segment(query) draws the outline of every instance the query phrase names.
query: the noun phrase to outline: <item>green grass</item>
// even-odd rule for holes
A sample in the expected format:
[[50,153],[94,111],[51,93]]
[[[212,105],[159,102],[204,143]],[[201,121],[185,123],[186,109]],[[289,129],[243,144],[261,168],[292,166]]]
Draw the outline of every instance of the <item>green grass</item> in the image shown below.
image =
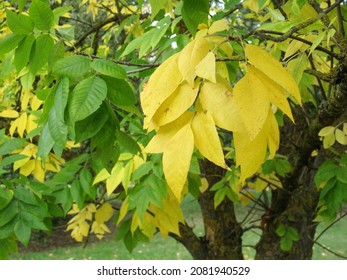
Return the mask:
[[[69,259],[82,260],[111,260],[115,259],[120,260],[186,260],[192,259],[188,251],[180,244],[171,238],[165,238],[158,234],[154,238],[151,243],[140,243],[130,255],[122,242],[116,242],[110,239],[89,243],[85,249],[81,245],[71,246],[66,248],[56,249],[38,252],[16,254],[11,256],[11,259],[33,260],[65,260]],[[347,256],[347,217],[346,217],[334,225],[320,237],[318,241],[323,244],[336,253]],[[197,234],[201,235],[203,232],[203,226],[199,214],[199,210],[195,202],[189,200],[184,203],[185,216],[191,225],[193,225]],[[249,231],[243,235],[243,244],[248,246],[243,247],[243,252],[246,259],[253,259],[255,252],[251,246],[255,245],[259,238],[260,231]],[[329,260],[342,259],[315,244],[314,249],[313,259],[320,260]],[[324,230],[323,225],[320,225],[317,230],[316,237]]]

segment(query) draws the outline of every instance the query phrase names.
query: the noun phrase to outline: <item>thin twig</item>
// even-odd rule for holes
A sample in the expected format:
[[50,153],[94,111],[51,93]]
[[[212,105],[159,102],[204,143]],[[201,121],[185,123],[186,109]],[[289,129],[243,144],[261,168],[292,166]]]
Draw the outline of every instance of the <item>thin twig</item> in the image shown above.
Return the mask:
[[343,259],[347,259],[347,256],[342,255],[330,249],[324,245],[316,241],[314,241],[314,243],[321,247],[330,253],[338,257]]
[[316,242],[322,235],[334,225],[345,217],[347,216],[347,212],[346,212],[328,226],[316,237],[314,241]]

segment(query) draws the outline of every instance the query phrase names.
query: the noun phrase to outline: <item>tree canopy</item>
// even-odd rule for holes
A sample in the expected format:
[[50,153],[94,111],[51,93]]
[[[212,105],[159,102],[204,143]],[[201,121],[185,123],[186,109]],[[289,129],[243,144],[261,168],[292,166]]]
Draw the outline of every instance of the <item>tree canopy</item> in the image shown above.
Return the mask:
[[[311,258],[316,225],[321,222],[327,225],[345,216],[342,209],[347,200],[347,110],[347,9],[344,1],[304,0],[222,0],[99,1],[93,0],[13,0],[0,2],[0,257],[5,258],[17,249],[17,242],[28,245],[32,230],[54,231],[53,218],[72,215],[66,227],[76,241],[85,243],[92,234],[100,238],[110,232],[109,221],[114,220],[116,240],[122,240],[131,252],[139,242],[151,240],[157,232],[172,237],[183,244],[196,259],[242,258],[242,235],[253,228],[259,228],[263,234],[255,247],[257,259]],[[200,206],[205,229],[204,236],[197,236],[181,210],[181,202],[188,197],[197,200]],[[261,220],[249,227],[250,218],[255,211],[260,211]],[[247,214],[239,218],[234,207],[245,207]]]

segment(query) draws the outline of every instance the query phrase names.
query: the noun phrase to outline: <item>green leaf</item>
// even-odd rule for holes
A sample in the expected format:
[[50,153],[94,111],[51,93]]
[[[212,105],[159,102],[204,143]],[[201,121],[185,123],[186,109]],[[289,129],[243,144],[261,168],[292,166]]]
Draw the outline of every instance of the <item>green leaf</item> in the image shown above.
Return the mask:
[[79,209],[83,209],[85,205],[84,198],[84,192],[82,187],[81,186],[80,182],[76,179],[76,181],[75,179],[71,185],[71,194],[74,201],[76,202]]
[[28,64],[30,57],[32,47],[35,40],[35,39],[34,35],[27,35],[25,39],[20,42],[17,49],[15,50],[15,54],[14,61],[17,72],[19,72],[21,70]]
[[336,171],[336,176],[337,180],[341,182],[342,183],[347,184],[347,166],[343,166],[339,167]]
[[33,46],[32,54],[30,58],[29,65],[30,72],[34,75],[48,62],[48,59],[52,48],[54,44],[54,42],[51,36],[47,34],[43,34],[36,38],[35,44]]
[[182,10],[182,14],[183,20],[191,34],[195,35],[197,28],[199,24],[203,23],[207,25],[208,23],[209,5],[209,1],[207,0],[184,0],[183,3]]
[[45,31],[49,31],[52,26],[54,22],[54,16],[52,11],[50,8],[49,3],[41,0],[33,0],[29,8],[29,16],[34,23],[35,27],[40,30]]
[[32,32],[33,31],[34,25],[31,19],[27,16],[22,14],[18,14],[7,9],[6,13],[7,23],[12,32],[18,34],[28,34]]
[[76,55],[75,56],[71,56],[58,60],[55,64],[53,68],[53,74],[60,76],[65,76],[73,80],[77,80],[78,78],[82,76],[89,70],[90,66],[90,59],[84,56]]
[[31,228],[26,225],[25,223],[20,220],[15,224],[14,231],[19,241],[26,247],[28,246],[31,234]]
[[49,131],[51,136],[54,141],[55,147],[58,151],[57,155],[59,156],[61,155],[61,151],[64,147],[67,139],[68,131],[68,127],[65,123],[64,114],[65,116],[65,108],[67,104],[69,92],[69,82],[68,78],[63,78],[59,84],[56,91],[54,100],[54,104],[50,111],[48,119],[48,125]]
[[11,201],[13,197],[13,191],[1,188],[0,189],[0,211],[6,207]]
[[80,185],[81,185],[85,193],[87,193],[91,199],[95,199],[96,193],[96,187],[95,187],[92,185],[93,179],[92,175],[88,170],[87,168],[83,168],[80,173],[79,176]]
[[286,228],[285,226],[281,224],[281,225],[278,226],[276,230],[276,234],[280,237],[281,237],[285,236],[286,232]]
[[120,66],[109,60],[103,59],[97,59],[92,62],[91,67],[96,71],[103,75],[105,75],[120,79],[125,79],[127,78],[126,71]]
[[16,48],[21,41],[26,37],[24,34],[10,34],[6,36],[5,36],[0,39],[0,55],[5,54]]
[[46,158],[50,152],[53,147],[55,143],[55,142],[50,132],[50,130],[47,123],[43,128],[39,139],[38,146],[38,151],[37,156],[43,159],[47,159]]
[[104,80],[96,76],[92,76],[78,83],[72,92],[68,107],[69,111],[70,121],[74,123],[87,117],[96,111],[100,106],[105,98],[107,94],[107,86]]
[[92,166],[97,174],[101,169],[106,168],[110,172],[112,168],[116,162],[119,156],[120,152],[118,146],[114,145],[116,138],[116,132],[118,129],[110,118],[109,117],[102,129],[92,138],[91,143],[91,150],[93,151],[92,156]]
[[277,174],[283,177],[288,173],[291,172],[292,168],[291,164],[285,159],[277,158],[275,161],[275,169]]
[[[57,191],[53,192],[52,193],[56,200],[55,202],[58,204],[62,204],[61,205],[64,211],[64,214],[66,214],[71,208],[73,201],[71,194],[70,189],[65,186],[64,187]],[[75,176],[75,173],[74,174]]]
[[166,5],[168,4],[168,0],[150,0],[151,10],[152,14],[151,15],[153,19],[161,9],[165,9]]
[[284,238],[281,238],[280,242],[280,246],[283,251],[290,251],[292,247],[293,243],[293,241],[291,239],[283,237]]
[[59,41],[52,47],[48,60],[48,70],[51,71],[56,63],[59,60],[64,58],[65,50],[64,44],[63,41]]
[[125,151],[135,155],[140,152],[141,152],[141,149],[137,142],[131,137],[125,133],[121,131],[120,131],[118,135],[117,134],[117,139],[122,151]]
[[135,181],[136,181],[147,175],[153,169],[153,165],[152,162],[147,162],[141,165],[136,169],[132,175],[132,180]]
[[22,202],[27,203],[25,204],[37,205],[38,203],[37,199],[34,194],[25,188],[23,187],[19,187],[21,188],[15,188],[14,190],[14,194],[15,198]]
[[5,208],[0,211],[0,228],[10,222],[11,220],[15,218],[15,216],[19,213],[18,202],[17,200],[12,200]]
[[23,211],[20,214],[20,216],[24,224],[33,229],[42,230],[43,230],[47,231],[49,229],[47,227],[42,220],[42,219],[35,215],[29,212]]
[[96,135],[103,127],[107,120],[109,116],[109,114],[107,106],[104,102],[102,104],[98,110],[86,118],[82,120],[75,123],[75,127],[76,141],[81,142]]
[[136,103],[136,98],[134,94],[134,92],[129,83],[124,80],[103,76],[102,79],[106,82],[107,86],[107,96],[114,105],[119,106],[128,106],[132,105]]
[[18,251],[17,242],[12,238],[8,238],[6,239],[2,239],[0,242],[0,258],[1,260],[5,260],[8,259],[8,255],[11,253],[15,253]]
[[286,234],[287,238],[288,238],[293,241],[298,241],[300,238],[298,233],[296,229],[292,227],[288,226],[290,227],[287,227],[287,231]]
[[327,181],[332,178],[335,177],[336,169],[337,171],[337,166],[330,160],[326,160],[319,168],[315,176],[314,181],[316,185],[318,188],[322,188]]
[[2,156],[6,154],[8,154],[15,150],[19,149],[23,145],[26,140],[25,139],[17,138],[11,138],[13,139],[9,139],[1,145],[0,146],[0,156]]

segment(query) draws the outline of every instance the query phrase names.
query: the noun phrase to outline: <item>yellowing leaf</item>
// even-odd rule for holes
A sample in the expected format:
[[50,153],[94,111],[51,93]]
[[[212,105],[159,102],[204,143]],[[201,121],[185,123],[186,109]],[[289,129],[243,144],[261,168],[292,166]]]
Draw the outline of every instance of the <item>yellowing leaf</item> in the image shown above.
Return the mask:
[[280,134],[277,121],[276,120],[275,116],[271,109],[269,109],[268,120],[267,118],[266,124],[268,133],[267,134],[267,142],[268,148],[270,153],[269,158],[273,158],[275,155],[279,147],[280,141]]
[[105,180],[111,176],[111,175],[104,167],[96,176],[94,179],[92,186],[93,185],[94,185],[100,182]]
[[247,130],[250,140],[254,140],[263,127],[265,121],[267,117],[270,104],[267,92],[267,89],[262,82],[251,72],[247,72],[245,76],[235,85],[233,93],[235,103],[242,120]]
[[194,89],[185,82],[178,86],[178,87],[170,97],[166,99],[156,112],[153,118],[153,120],[158,126],[162,126],[171,122],[180,117],[183,113],[189,109],[189,108],[194,102],[198,93],[199,88],[197,84]]
[[347,123],[344,123],[343,126],[343,131],[346,136],[347,134]]
[[278,148],[279,144],[279,132],[278,125],[271,109],[269,107],[267,119],[262,129],[256,137],[256,138],[251,140],[248,135],[246,129],[243,131],[233,133],[234,141],[234,145],[236,153],[236,164],[241,167],[240,181],[242,183],[248,178],[254,175],[258,171],[265,159],[267,148],[268,147],[270,151],[270,159],[274,156]]
[[33,129],[37,128],[38,124],[37,123],[38,119],[35,115],[31,114],[30,114],[27,119],[26,128],[24,129],[28,132],[26,133],[30,133]]
[[21,174],[27,177],[28,176],[30,175],[35,168],[35,160],[31,159],[22,166],[20,168],[20,174]]
[[4,110],[0,112],[0,117],[7,118],[18,118],[19,114],[16,110],[8,109],[6,110]]
[[160,127],[157,133],[151,140],[146,147],[145,150],[146,153],[163,153],[167,144],[176,133],[184,126],[191,121],[194,115],[194,113],[190,112],[185,112],[183,115],[174,121],[164,126]]
[[190,124],[188,123],[177,132],[166,145],[163,156],[163,169],[165,177],[169,187],[179,202],[181,200],[181,195],[185,185],[190,165],[191,157],[193,152],[194,146],[194,138],[192,130]]
[[112,218],[114,211],[112,207],[109,203],[104,203],[101,207],[96,210],[95,215],[95,219],[98,224],[101,224],[106,222]]
[[196,75],[204,79],[206,79],[214,83],[216,82],[216,65],[215,56],[213,52],[209,52],[199,63],[196,67],[195,70]]
[[212,34],[226,30],[230,29],[229,28],[229,26],[226,20],[224,19],[223,19],[213,22],[208,30],[208,34]]
[[335,129],[335,127],[333,126],[329,126],[325,127],[319,131],[318,136],[323,137],[327,136],[334,133]]
[[335,135],[336,141],[342,145],[346,145],[347,143],[347,138],[343,131],[339,129],[336,129],[335,131]]
[[147,83],[144,87],[140,95],[141,104],[145,117],[144,123],[144,127],[147,128],[150,121],[153,116],[162,103],[174,92],[182,80],[182,76],[178,68],[177,59],[178,61],[178,54],[175,54],[158,67],[152,75]]
[[165,200],[163,202],[162,208],[154,207],[156,206],[151,205],[150,210],[155,216],[157,226],[159,230],[162,235],[167,236],[170,232],[180,236],[179,227],[179,223],[184,223],[184,217],[178,201],[170,196]]
[[18,120],[17,127],[17,131],[20,137],[23,137],[24,131],[26,127],[27,121],[27,115],[24,111],[24,113],[22,113],[20,117],[16,120]]
[[237,109],[232,92],[224,85],[220,83],[215,84],[210,82],[205,82],[200,91],[199,97],[198,98],[204,110],[210,113],[216,125],[221,128],[231,131],[237,131],[242,130],[243,126],[240,122],[240,116]]
[[203,156],[207,158],[210,161],[223,168],[227,168],[224,158],[224,156],[222,148],[218,134],[216,130],[215,124],[211,115],[208,111],[206,113],[202,112],[197,112],[195,116],[192,121],[191,127],[194,134],[194,143],[197,148]]
[[117,221],[117,225],[119,225],[119,224],[124,218],[128,212],[129,201],[129,197],[127,196],[124,200],[119,211],[119,216]]
[[327,149],[333,145],[334,145],[336,138],[335,140],[335,135],[333,132],[332,134],[328,134],[328,135],[324,137],[323,142],[323,146],[326,150]]
[[31,109],[35,111],[37,111],[42,104],[43,102],[42,100],[38,99],[38,98],[36,95],[32,98],[31,103]]
[[266,93],[268,97],[270,102],[275,105],[294,122],[294,120],[289,103],[285,94],[285,90],[276,83],[275,83],[270,79],[262,72],[255,68],[256,67],[249,66],[248,69],[248,73],[253,80],[258,79],[263,85],[262,91],[263,89],[264,93]]
[[41,182],[44,182],[45,176],[45,169],[43,168],[41,160],[36,160],[35,163],[35,168],[32,173],[37,180]]
[[271,55],[258,46],[250,45],[245,45],[245,54],[248,60],[248,62],[271,79],[274,82],[278,84],[286,90],[301,104],[301,98],[299,89],[297,84],[294,79],[278,61]]
[[191,42],[183,49],[179,55],[178,62],[178,66],[181,73],[182,73],[183,79],[187,81],[190,86],[194,87],[194,80],[196,76],[195,68],[204,57],[208,54],[209,50],[209,46],[208,42],[205,38],[201,37],[195,39]]
[[118,186],[122,181],[123,176],[124,172],[124,167],[118,162],[114,167],[112,170],[111,175],[110,177],[106,179],[106,189],[109,197]]

